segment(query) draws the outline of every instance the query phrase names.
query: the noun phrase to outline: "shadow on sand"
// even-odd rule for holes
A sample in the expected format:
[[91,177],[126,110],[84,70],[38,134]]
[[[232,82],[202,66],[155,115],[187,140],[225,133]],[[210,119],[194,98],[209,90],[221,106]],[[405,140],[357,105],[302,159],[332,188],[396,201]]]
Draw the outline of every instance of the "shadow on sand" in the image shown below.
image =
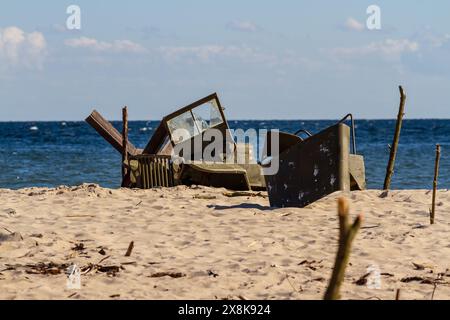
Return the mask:
[[228,206],[218,205],[209,205],[206,207],[211,208],[212,208],[216,210],[238,209],[256,209],[260,210],[269,211],[277,209],[278,208],[272,208],[268,206],[263,206],[259,204],[251,203],[242,203],[244,204],[232,205]]

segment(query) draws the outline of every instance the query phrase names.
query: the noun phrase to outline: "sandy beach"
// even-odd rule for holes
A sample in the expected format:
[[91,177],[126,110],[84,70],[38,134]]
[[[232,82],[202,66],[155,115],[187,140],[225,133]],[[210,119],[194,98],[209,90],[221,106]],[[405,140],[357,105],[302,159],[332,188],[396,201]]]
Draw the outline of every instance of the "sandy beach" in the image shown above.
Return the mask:
[[[338,226],[335,200],[343,194],[337,192],[303,209],[294,208],[270,209],[264,193],[253,196],[227,197],[225,189],[180,186],[169,189],[140,190],[122,189],[113,190],[86,184],[78,187],[40,188],[0,191],[0,299],[321,299],[331,273],[337,247]],[[401,288],[401,299],[432,299],[447,299],[450,295],[450,245],[447,239],[450,231],[450,191],[438,191],[436,225],[429,226],[430,192],[426,190],[392,191],[384,198],[381,191],[369,190],[345,194],[351,202],[351,216],[362,213],[365,220],[355,241],[342,290],[342,299],[394,299],[397,288]],[[73,263],[81,268],[81,289],[68,289],[66,270]],[[368,285],[363,276],[375,267],[380,275],[378,288]],[[134,247],[129,257],[124,256],[132,240]]]

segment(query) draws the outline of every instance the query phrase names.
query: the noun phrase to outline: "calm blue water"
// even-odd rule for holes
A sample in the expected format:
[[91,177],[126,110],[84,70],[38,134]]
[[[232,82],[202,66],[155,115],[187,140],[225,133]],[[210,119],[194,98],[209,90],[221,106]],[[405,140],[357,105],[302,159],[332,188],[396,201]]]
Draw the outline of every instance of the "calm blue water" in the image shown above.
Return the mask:
[[[83,122],[68,122],[64,125],[60,122],[17,122],[15,123],[0,123],[0,188],[9,188],[14,189],[33,186],[43,186],[76,185],[84,182],[97,183],[104,187],[120,187],[121,156],[88,125]],[[431,188],[432,183],[435,152],[435,144],[440,143],[442,147],[439,188],[450,188],[450,156],[447,152],[450,148],[450,120],[404,120],[395,170],[391,188],[403,189],[418,188]],[[391,144],[396,120],[356,120],[357,152],[365,156],[367,182],[369,188],[382,188],[389,152],[387,144]],[[283,131],[294,132],[301,127],[315,133],[336,122],[334,121],[228,121],[231,128],[278,128]],[[130,121],[130,139],[137,147],[144,148],[158,122]],[[121,123],[117,121],[114,125],[120,130]],[[35,125],[38,130],[30,130]],[[139,130],[148,127],[147,131]]]

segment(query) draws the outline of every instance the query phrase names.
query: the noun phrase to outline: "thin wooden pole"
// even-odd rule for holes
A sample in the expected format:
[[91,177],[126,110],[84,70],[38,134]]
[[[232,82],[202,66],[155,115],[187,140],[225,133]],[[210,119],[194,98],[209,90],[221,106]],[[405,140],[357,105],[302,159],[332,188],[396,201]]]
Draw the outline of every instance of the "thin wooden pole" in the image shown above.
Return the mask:
[[390,189],[391,180],[394,170],[396,156],[399,140],[402,123],[406,98],[406,94],[401,86],[399,86],[400,96],[400,104],[399,109],[393,141],[390,152],[389,162],[388,162],[384,184],[384,190]]
[[351,225],[349,222],[349,202],[344,198],[338,198],[338,205],[339,227],[339,245],[331,278],[328,287],[324,296],[324,300],[336,300],[340,299],[340,288],[344,278],[346,268],[350,257],[351,247],[353,241],[361,225],[362,219],[362,215],[359,215]]
[[131,241],[125,254],[125,257],[130,257],[134,247],[134,241]]
[[440,153],[441,153],[439,143],[438,145],[437,143],[436,148],[435,168],[434,171],[433,190],[432,199],[432,207],[430,213],[430,224],[434,224],[435,220],[435,208],[436,202],[437,184],[439,171]]
[[396,291],[396,295],[395,300],[400,300],[400,289],[399,287]]
[[126,105],[122,110],[122,118],[123,122],[122,135],[122,143],[123,147],[122,152],[122,185],[123,185],[127,175],[127,169],[125,165],[127,163],[128,159],[128,113]]

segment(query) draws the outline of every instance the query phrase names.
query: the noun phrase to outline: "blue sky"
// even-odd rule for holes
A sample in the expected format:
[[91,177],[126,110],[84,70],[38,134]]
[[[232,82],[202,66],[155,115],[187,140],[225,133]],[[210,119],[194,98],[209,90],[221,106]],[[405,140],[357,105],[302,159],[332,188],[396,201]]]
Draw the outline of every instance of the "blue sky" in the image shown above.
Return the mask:
[[[360,118],[392,118],[396,116],[399,97],[397,86],[402,83],[408,94],[407,118],[450,118],[450,1],[433,1],[432,5],[424,1],[222,1],[78,1],[44,1],[35,2],[18,0],[0,3],[0,121],[21,120],[82,120],[95,107],[109,119],[119,119],[121,106],[128,105],[131,119],[156,120],[175,109],[213,92],[218,92],[229,119],[336,119],[349,112]],[[81,30],[66,30],[66,7],[76,3],[81,9]],[[366,29],[367,7],[374,4],[381,8],[381,30]]]

